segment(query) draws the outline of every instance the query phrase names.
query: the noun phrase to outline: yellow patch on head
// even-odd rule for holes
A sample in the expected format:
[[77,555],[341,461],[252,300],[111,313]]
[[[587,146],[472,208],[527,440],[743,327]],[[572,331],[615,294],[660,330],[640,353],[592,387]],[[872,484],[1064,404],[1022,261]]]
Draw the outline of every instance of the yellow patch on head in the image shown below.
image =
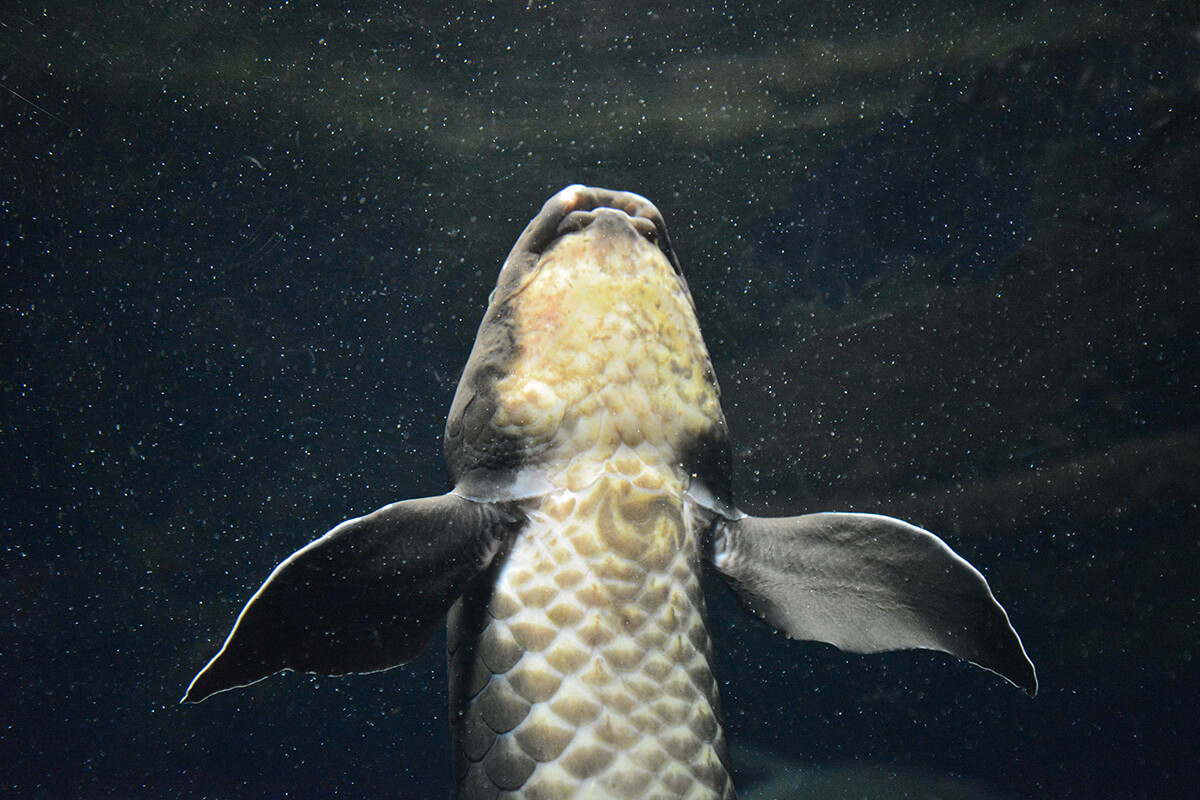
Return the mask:
[[[686,290],[663,252],[639,233],[628,218],[612,217],[554,241],[511,298],[515,355],[505,376],[496,382],[496,426],[528,443],[553,467],[567,464],[583,453],[591,464],[604,461],[623,445],[634,447],[650,442],[664,464],[671,464],[685,445],[720,421],[720,406],[708,359]],[[579,491],[596,476],[574,471],[567,474],[571,491]]]

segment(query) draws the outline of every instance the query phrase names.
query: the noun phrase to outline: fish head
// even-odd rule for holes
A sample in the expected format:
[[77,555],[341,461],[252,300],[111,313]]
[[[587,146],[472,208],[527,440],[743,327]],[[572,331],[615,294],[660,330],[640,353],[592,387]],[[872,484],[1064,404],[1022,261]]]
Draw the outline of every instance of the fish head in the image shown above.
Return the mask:
[[474,493],[489,499],[535,489],[512,489],[517,473],[561,473],[573,462],[599,464],[620,451],[679,471],[720,473],[708,483],[724,484],[728,471],[727,437],[716,380],[700,331],[692,298],[659,210],[637,194],[573,185],[552,196],[521,234],[502,268],[453,403],[446,428],[445,453],[451,474],[462,491],[466,483],[484,485]]

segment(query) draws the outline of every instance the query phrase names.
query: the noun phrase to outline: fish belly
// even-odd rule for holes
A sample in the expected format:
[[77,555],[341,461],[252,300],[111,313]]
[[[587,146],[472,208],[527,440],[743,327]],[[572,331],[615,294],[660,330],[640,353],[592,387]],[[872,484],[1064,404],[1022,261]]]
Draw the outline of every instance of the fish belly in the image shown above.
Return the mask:
[[684,508],[678,478],[619,450],[588,485],[574,489],[564,486],[530,503],[527,526],[488,576],[458,602],[450,618],[451,711],[455,742],[455,769],[459,799],[524,798],[531,800],[733,798],[700,579],[698,542]]

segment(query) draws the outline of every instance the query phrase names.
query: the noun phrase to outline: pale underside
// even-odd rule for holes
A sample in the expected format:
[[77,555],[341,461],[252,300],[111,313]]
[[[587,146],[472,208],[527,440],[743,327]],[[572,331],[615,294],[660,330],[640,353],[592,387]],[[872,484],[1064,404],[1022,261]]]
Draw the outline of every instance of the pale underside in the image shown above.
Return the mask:
[[681,449],[720,419],[719,401],[691,304],[661,252],[627,225],[600,220],[559,242],[522,286],[516,322],[522,354],[499,384],[495,425],[539,446],[541,478],[553,489],[523,502],[527,523],[485,583],[490,593],[484,614],[472,605],[482,599],[470,592],[451,614],[452,713],[456,728],[456,773],[462,798],[732,798],[701,588],[699,540],[683,496],[690,478],[681,470]]
[[[530,512],[528,524],[500,572],[479,635],[461,606],[452,613],[452,668],[464,674],[453,702],[465,716],[458,720],[456,763],[462,797],[564,798],[716,798],[732,796],[717,708],[717,694],[699,576],[699,552],[678,500],[660,491],[638,488],[639,476],[603,476],[586,493],[557,492]],[[490,785],[506,791],[491,795]]]

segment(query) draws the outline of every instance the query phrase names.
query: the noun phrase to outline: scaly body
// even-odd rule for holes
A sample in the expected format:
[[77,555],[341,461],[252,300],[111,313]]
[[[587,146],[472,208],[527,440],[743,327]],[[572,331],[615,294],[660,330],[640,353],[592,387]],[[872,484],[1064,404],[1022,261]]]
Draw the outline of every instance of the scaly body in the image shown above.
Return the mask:
[[899,520],[864,514],[816,514],[774,519],[743,515],[730,498],[730,456],[719,392],[686,284],[657,208],[637,195],[572,185],[550,199],[522,234],[506,260],[452,404],[445,435],[445,454],[455,489],[442,497],[402,501],[341,524],[284,561],[249,601],[221,650],[193,681],[184,699],[192,702],[288,668],[330,675],[381,670],[412,660],[448,612],[454,765],[459,800],[713,800],[733,797],[701,583],[701,563],[709,559],[746,607],[793,638],[822,640],[858,653],[918,646],[942,650],[994,670],[1031,693],[1037,689],[1033,666],[982,576],[933,535]]
[[689,481],[679,454],[702,431],[723,425],[717,389],[690,302],[661,251],[631,229],[622,242],[619,216],[612,232],[598,219],[569,243],[548,253],[522,290],[511,323],[520,348],[497,388],[496,426],[539,450],[535,467],[550,485],[544,493],[521,502],[526,524],[477,591],[468,593],[451,614],[452,718],[456,720],[455,771],[465,797],[487,796],[493,785],[522,798],[610,797],[718,798],[731,796],[700,578],[699,540],[683,499]]

